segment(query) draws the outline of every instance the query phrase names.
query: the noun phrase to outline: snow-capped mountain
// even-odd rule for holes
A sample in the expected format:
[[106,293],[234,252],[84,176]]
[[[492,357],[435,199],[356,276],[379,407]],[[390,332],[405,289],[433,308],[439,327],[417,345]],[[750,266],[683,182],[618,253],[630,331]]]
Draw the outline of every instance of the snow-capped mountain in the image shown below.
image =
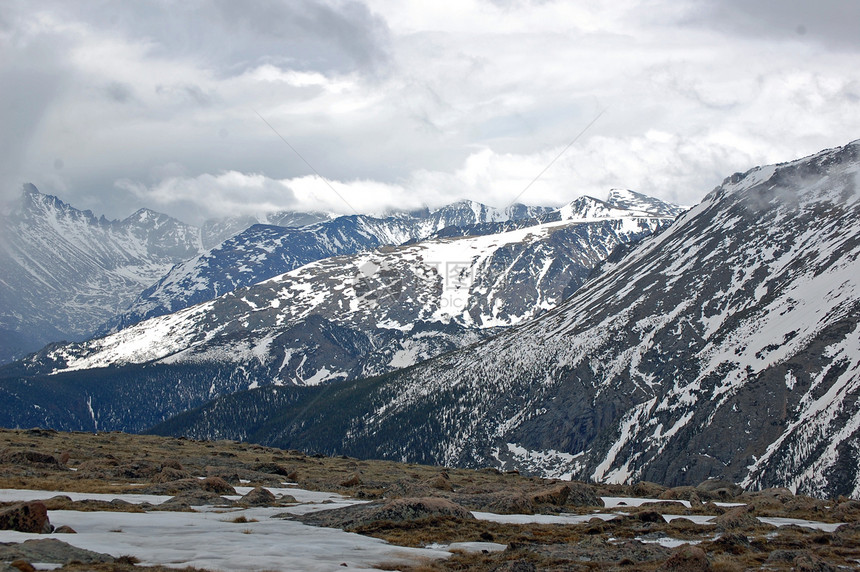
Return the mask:
[[7,361],[39,348],[50,341],[85,338],[102,322],[126,307],[142,289],[156,281],[176,263],[200,253],[201,245],[197,229],[154,211],[142,209],[122,221],[109,221],[90,212],[77,210],[53,196],[41,194],[33,185],[26,185],[17,202],[0,216],[0,330],[0,362]]
[[[168,315],[156,317],[90,342],[54,346],[0,371],[5,383],[0,391],[1,424],[139,430],[220,395],[268,384],[311,386],[326,381],[355,379],[388,372],[479,341],[504,328],[526,321],[558,304],[584,281],[595,264],[610,255],[615,248],[670,225],[670,217],[630,215],[618,218],[564,219],[552,212],[554,220],[490,235],[443,238],[317,261],[270,279]],[[593,212],[603,202],[592,199],[577,199],[577,204]],[[138,398],[144,387],[148,399]],[[129,398],[138,405],[130,410]]]
[[674,217],[687,209],[631,190],[621,189],[611,189],[607,197],[606,202],[617,208]]
[[308,213],[297,211],[278,211],[255,216],[239,216],[208,220],[204,222],[200,229],[201,240],[203,248],[207,250],[216,247],[223,242],[253,226],[259,224],[291,228],[299,228],[328,220],[335,217],[325,213],[314,212]]
[[494,466],[604,482],[656,481],[669,485],[693,484],[714,476],[755,488],[781,486],[819,496],[860,495],[860,161],[860,141],[804,159],[734,174],[663,232],[642,241],[626,255],[605,264],[589,282],[554,311],[492,339],[379,379],[336,385],[327,392],[264,388],[227,397],[161,426],[157,431],[198,436],[238,437],[320,451],[449,465]]
[[[504,209],[497,209],[472,201],[461,201],[433,211],[428,210],[409,213],[394,213],[381,218],[363,215],[345,216],[299,228],[284,228],[277,226],[255,225],[190,260],[178,265],[156,283],[141,293],[128,309],[103,326],[99,333],[104,334],[130,326],[148,318],[168,314],[213,298],[240,287],[249,286],[311,262],[329,257],[367,251],[383,245],[398,245],[411,240],[426,238],[444,228],[457,227],[464,234],[470,234],[468,229],[478,224],[525,220],[532,224],[537,222],[533,217],[545,215],[554,211],[547,207],[532,207],[516,204]],[[283,214],[270,216],[268,220],[288,222]],[[500,232],[505,229],[496,227],[486,232]],[[303,221],[314,215],[304,215]],[[624,215],[619,210],[615,217]]]
[[[154,318],[99,339],[50,350],[38,359],[47,359],[52,372],[151,362],[165,359],[170,363],[212,361],[239,363],[248,371],[264,369],[249,378],[249,383],[313,384],[332,379],[351,379],[375,375],[406,366],[480,339],[486,330],[519,324],[557,305],[586,279],[592,268],[621,244],[637,240],[667,225],[670,219],[644,216],[609,216],[605,203],[583,197],[559,210],[577,216],[486,236],[447,238],[320,260],[247,288],[240,288],[214,300],[168,315]],[[363,343],[344,343],[328,352],[321,351],[316,335],[295,336],[295,327],[313,317],[347,330]],[[596,216],[584,221],[576,210],[582,208]]]

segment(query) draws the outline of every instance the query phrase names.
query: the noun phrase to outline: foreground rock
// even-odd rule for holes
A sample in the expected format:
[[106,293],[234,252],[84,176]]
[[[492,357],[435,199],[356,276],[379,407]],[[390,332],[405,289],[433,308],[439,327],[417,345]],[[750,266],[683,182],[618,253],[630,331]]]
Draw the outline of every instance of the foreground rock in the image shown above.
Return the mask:
[[447,517],[465,520],[475,520],[474,516],[467,510],[461,506],[447,499],[432,497],[423,498],[403,498],[382,502],[363,504],[306,514],[295,518],[303,523],[312,525],[347,529],[375,522],[386,521],[395,522],[412,521],[435,517]]
[[185,512],[194,511],[193,507],[206,506],[218,506],[227,507],[235,504],[231,500],[223,497],[213,492],[199,490],[197,491],[186,491],[181,493],[154,507],[154,510],[165,511]]
[[65,564],[76,561],[87,564],[96,563],[109,563],[114,562],[114,558],[110,555],[77,548],[59,540],[53,539],[34,539],[19,543],[0,543],[0,562],[9,562],[20,560],[31,562],[55,564]]
[[53,528],[49,520],[46,507],[44,503],[36,501],[17,504],[0,511],[0,529],[5,530],[13,530],[27,533],[48,534],[52,532]]
[[[256,487],[239,499],[238,504],[243,506],[256,507],[274,506],[274,505],[278,504],[278,499],[268,490],[262,487]],[[289,497],[292,499],[291,502],[295,502],[295,498]]]

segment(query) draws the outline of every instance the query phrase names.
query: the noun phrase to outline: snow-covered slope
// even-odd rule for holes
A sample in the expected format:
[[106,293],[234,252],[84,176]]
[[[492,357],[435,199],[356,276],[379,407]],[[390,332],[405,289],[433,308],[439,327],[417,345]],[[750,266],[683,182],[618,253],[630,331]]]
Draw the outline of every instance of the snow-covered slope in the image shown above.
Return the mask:
[[672,485],[695,484],[709,477],[725,478],[752,488],[783,486],[819,496],[860,495],[860,195],[860,141],[804,159],[735,174],[665,231],[642,242],[621,259],[605,264],[599,273],[554,311],[490,340],[378,380],[341,385],[325,395],[311,394],[306,401],[285,401],[277,389],[228,397],[166,425],[164,430],[198,437],[217,430],[220,436],[246,435],[258,441],[339,453],[468,466],[486,465],[607,482],[646,480]]
[[[528,219],[530,225],[538,222],[533,217],[553,212],[548,207],[529,207],[517,204],[502,210],[471,201],[460,201],[437,210],[408,213],[396,213],[381,218],[362,215],[345,216],[299,228],[285,228],[269,225],[254,225],[194,258],[175,267],[157,283],[141,293],[128,309],[104,325],[100,330],[101,334],[119,330],[151,317],[164,315],[216,297],[239,287],[248,286],[311,262],[329,257],[367,251],[383,245],[398,245],[410,240],[426,238],[443,229],[451,227],[465,229],[478,224]],[[268,217],[273,222],[284,223],[306,222],[312,215],[296,218],[296,213],[281,213]],[[505,229],[495,228],[490,232],[498,232]]]
[[110,221],[96,217],[89,211],[80,211],[52,196],[41,194],[33,185],[26,185],[17,202],[0,217],[0,335],[4,338],[0,348],[0,363],[41,347],[47,342],[65,339],[80,339],[89,335],[99,324],[127,306],[141,290],[157,280],[176,263],[201,252],[198,230],[162,214],[142,209],[122,221]]
[[658,199],[631,190],[621,189],[611,189],[607,197],[606,202],[618,208],[667,216],[674,217],[682,213],[686,208],[662,201]]
[[[36,363],[49,363],[53,372],[159,361],[174,363],[213,361],[241,364],[250,384],[276,382],[308,385],[328,380],[364,377],[404,367],[483,338],[497,328],[518,324],[558,304],[584,281],[591,269],[618,245],[642,238],[669,223],[666,218],[628,216],[583,222],[577,219],[545,223],[493,235],[441,239],[317,261],[269,280],[169,315],[153,318],[100,339],[53,349],[37,358]],[[333,330],[340,339],[328,344],[320,341],[320,331]]]

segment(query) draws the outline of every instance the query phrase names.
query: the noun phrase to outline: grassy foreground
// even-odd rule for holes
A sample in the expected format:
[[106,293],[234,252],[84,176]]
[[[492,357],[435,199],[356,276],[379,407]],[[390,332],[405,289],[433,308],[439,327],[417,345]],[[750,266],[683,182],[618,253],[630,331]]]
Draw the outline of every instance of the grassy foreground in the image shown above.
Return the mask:
[[[459,542],[492,542],[508,546],[500,552],[456,552],[449,560],[429,561],[408,570],[703,570],[726,571],[757,570],[852,570],[860,568],[860,502],[849,499],[816,499],[794,495],[784,488],[745,493],[729,483],[705,483],[700,486],[669,489],[649,482],[630,485],[599,485],[548,480],[488,469],[470,470],[339,457],[331,458],[229,441],[208,442],[118,433],[65,433],[37,430],[0,430],[0,488],[117,494],[135,492],[175,495],[198,486],[200,476],[215,484],[281,487],[286,481],[308,490],[330,491],[382,504],[391,499],[443,499],[467,510],[502,514],[617,513],[621,516],[607,522],[596,517],[580,524],[504,524],[445,514],[322,523],[408,547]],[[133,511],[150,510],[130,504],[56,499],[47,509]],[[759,521],[760,517],[796,518],[828,523],[846,523],[831,533],[796,525],[777,527]],[[132,557],[105,564],[66,564],[61,570],[161,570],[136,565]],[[654,498],[640,507],[603,508],[600,496]],[[695,524],[689,516],[714,516],[713,524]],[[682,546],[668,548],[656,542],[672,539]],[[720,502],[743,504],[737,507],[720,506]],[[379,567],[395,569],[382,561]]]

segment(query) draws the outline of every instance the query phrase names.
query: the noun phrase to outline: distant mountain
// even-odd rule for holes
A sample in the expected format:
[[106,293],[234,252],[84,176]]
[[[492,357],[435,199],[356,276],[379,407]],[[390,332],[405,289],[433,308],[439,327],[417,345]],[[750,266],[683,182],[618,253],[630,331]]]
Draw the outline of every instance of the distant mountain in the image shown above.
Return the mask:
[[687,209],[634,191],[621,189],[611,189],[607,197],[606,202],[617,208],[674,217]]
[[[445,228],[457,228],[459,234],[468,234],[475,225],[505,221],[528,221],[524,224],[537,224],[535,217],[552,213],[554,209],[515,204],[505,209],[497,209],[472,201],[461,201],[433,211],[427,210],[408,213],[393,213],[382,218],[360,215],[344,216],[299,228],[286,228],[268,225],[255,225],[173,269],[158,282],[141,293],[128,309],[105,324],[98,332],[102,335],[130,326],[148,318],[168,314],[211,299],[240,287],[252,285],[314,261],[334,256],[353,254],[386,245],[395,246],[411,240],[421,240]],[[494,226],[488,233],[503,232],[504,228]],[[269,217],[285,222],[284,214]]]
[[256,216],[243,216],[227,217],[219,219],[211,219],[204,222],[200,229],[201,241],[204,249],[208,250],[218,246],[223,242],[253,226],[260,224],[291,228],[298,228],[329,220],[334,217],[328,214],[315,212],[309,213],[294,211],[278,211],[272,213]]
[[[150,362],[165,359],[172,363],[211,360],[241,364],[250,384],[275,382],[302,384],[370,376],[403,367],[475,341],[497,328],[519,324],[553,307],[580,286],[595,265],[604,259],[619,245],[645,237],[672,221],[667,218],[626,215],[596,199],[582,198],[560,209],[572,217],[485,236],[445,238],[352,255],[326,258],[247,288],[240,288],[207,303],[147,321],[97,340],[52,349],[32,363],[45,359],[51,372]],[[294,330],[312,317],[318,329],[341,328],[341,338],[355,341],[332,346],[331,351],[323,352],[312,327],[299,337]],[[273,241],[243,242],[242,254],[262,244],[271,245]],[[334,222],[368,224],[368,218],[343,217]],[[352,228],[338,235],[340,244],[360,233]],[[269,231],[281,236],[285,229],[274,227],[252,227],[260,233]],[[292,252],[296,251],[297,235],[287,234]],[[383,220],[380,228],[392,232],[391,223]],[[599,213],[585,221],[581,212]],[[310,236],[331,236],[316,231]]]
[[[563,219],[557,210],[549,221],[494,234],[445,238],[316,261],[253,286],[239,288],[215,299],[163,316],[152,318],[105,337],[80,344],[56,345],[0,371],[5,380],[0,395],[0,424],[116,428],[140,430],[217,396],[263,385],[309,385],[360,378],[394,370],[473,343],[549,310],[578,288],[595,266],[618,247],[670,225],[672,218],[632,214],[628,216]],[[582,197],[562,210],[572,213],[613,211],[604,202]],[[127,399],[135,399],[135,411],[128,411]],[[145,390],[147,399],[132,397]]]
[[143,208],[122,221],[109,221],[90,212],[77,210],[53,196],[41,194],[33,185],[26,185],[21,195],[8,211],[0,214],[0,344],[0,362],[9,361],[40,348],[48,342],[66,339],[73,340],[85,338],[101,323],[125,308],[141,290],[157,280],[175,264],[199,253],[201,246],[197,229],[165,215]]
[[[96,333],[186,306],[278,274],[319,258],[364,250],[383,244],[397,244],[415,235],[417,227],[429,229],[448,222],[469,223],[479,220],[500,218],[504,212],[467,202],[431,212],[422,217],[403,215],[389,218],[391,229],[380,223],[355,224],[355,219],[374,220],[369,217],[348,217],[336,222],[328,214],[281,211],[254,217],[236,217],[207,221],[201,229],[144,208],[122,221],[110,220],[70,206],[58,198],[40,193],[33,185],[26,185],[20,196],[0,214],[0,363],[9,362],[54,341],[86,339]],[[207,270],[219,275],[208,290],[200,286],[203,275],[192,274],[191,281],[182,282],[182,272],[211,264]],[[510,212],[526,215],[550,209],[515,205]],[[319,224],[329,225],[304,232],[300,228]],[[177,263],[181,266],[165,277]],[[157,305],[166,299],[166,309]],[[269,251],[289,244],[278,252]]]
[[780,486],[821,497],[860,496],[860,177],[860,141],[793,162],[734,174],[663,232],[650,237],[602,266],[598,274],[554,311],[487,341],[385,376],[317,389],[261,388],[218,399],[157,428],[155,432],[248,440],[324,452],[462,466],[489,466],[606,482],[656,481],[668,485],[694,484],[713,476],[754,488]]

